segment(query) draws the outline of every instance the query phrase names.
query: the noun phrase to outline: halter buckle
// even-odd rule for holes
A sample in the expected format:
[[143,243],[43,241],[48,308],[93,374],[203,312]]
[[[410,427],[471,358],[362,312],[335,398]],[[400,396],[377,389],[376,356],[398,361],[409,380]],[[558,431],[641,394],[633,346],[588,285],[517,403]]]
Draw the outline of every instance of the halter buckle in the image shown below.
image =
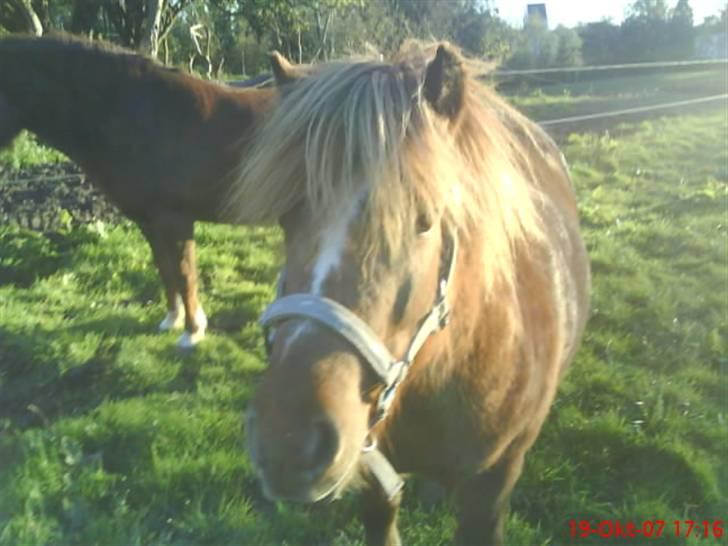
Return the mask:
[[450,316],[450,310],[447,303],[447,291],[448,279],[442,278],[439,284],[437,301],[434,306],[437,313],[439,329],[443,329],[449,324]]
[[446,298],[444,296],[437,302],[436,307],[438,319],[438,324],[440,329],[444,329],[449,323],[450,319],[450,310],[447,304]]
[[378,443],[375,437],[372,436],[371,431],[366,436],[364,445],[362,449],[362,453],[367,453],[376,450],[378,446]]
[[403,360],[400,360],[393,363],[391,367],[393,369],[397,367],[396,374],[384,388],[381,393],[377,402],[376,412],[373,420],[373,424],[377,423],[386,416],[393,401],[398,387],[404,378],[409,363]]

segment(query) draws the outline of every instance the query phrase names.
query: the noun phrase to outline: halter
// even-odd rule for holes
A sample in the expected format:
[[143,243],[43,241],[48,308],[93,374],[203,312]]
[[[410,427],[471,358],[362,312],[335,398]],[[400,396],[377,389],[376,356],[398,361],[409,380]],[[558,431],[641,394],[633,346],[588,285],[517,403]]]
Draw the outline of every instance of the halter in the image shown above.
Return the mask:
[[[277,298],[264,312],[259,321],[264,329],[267,353],[270,357],[271,340],[269,336],[270,329],[279,323],[291,318],[301,318],[314,320],[340,336],[356,349],[377,375],[384,387],[379,396],[370,426],[370,430],[387,415],[399,386],[406,376],[419,351],[431,335],[445,328],[449,320],[449,309],[447,300],[448,288],[453,275],[457,258],[457,237],[451,234],[441,256],[440,274],[435,301],[429,313],[423,317],[402,358],[395,358],[371,328],[360,318],[347,308],[334,300],[317,295],[300,293],[282,296],[285,279],[285,268],[281,273],[278,283]],[[399,492],[404,483],[390,463],[378,449],[375,440],[369,432],[362,451],[362,462],[368,467],[390,499]]]

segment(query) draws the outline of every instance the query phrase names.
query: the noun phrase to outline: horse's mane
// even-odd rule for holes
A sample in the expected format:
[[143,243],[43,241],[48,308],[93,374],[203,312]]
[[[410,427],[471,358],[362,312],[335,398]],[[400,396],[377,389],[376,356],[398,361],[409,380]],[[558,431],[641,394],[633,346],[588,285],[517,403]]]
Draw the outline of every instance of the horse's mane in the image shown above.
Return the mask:
[[523,136],[535,143],[535,127],[466,69],[463,109],[455,122],[446,121],[436,114],[422,95],[426,63],[434,56],[431,47],[411,43],[390,63],[374,58],[332,63],[317,67],[312,76],[295,83],[258,134],[253,148],[239,170],[239,178],[232,202],[239,217],[250,222],[275,221],[304,198],[323,226],[329,216],[366,192],[367,236],[372,251],[382,248],[395,253],[411,247],[416,234],[417,217],[424,212],[434,217],[441,214],[445,225],[464,239],[483,241],[483,281],[487,289],[502,280],[512,287],[515,281],[515,255],[524,240],[542,237],[542,228],[536,202],[541,197],[533,178]]

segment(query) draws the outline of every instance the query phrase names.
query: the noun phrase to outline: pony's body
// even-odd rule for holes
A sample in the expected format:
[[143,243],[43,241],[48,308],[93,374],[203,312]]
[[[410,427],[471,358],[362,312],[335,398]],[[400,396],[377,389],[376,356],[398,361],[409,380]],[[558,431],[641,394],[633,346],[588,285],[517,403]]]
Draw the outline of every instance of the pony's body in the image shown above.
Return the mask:
[[[535,440],[555,395],[559,380],[573,356],[587,315],[588,268],[584,249],[579,236],[575,204],[556,149],[549,140],[543,139],[543,149],[533,150],[534,170],[549,187],[543,187],[549,196],[570,196],[558,204],[552,202],[544,210],[544,223],[555,228],[548,231],[544,240],[518,252],[515,264],[519,274],[515,297],[521,312],[518,325],[513,320],[514,303],[510,296],[488,295],[472,283],[484,261],[476,252],[487,245],[487,239],[472,241],[458,265],[453,294],[451,330],[469,334],[448,340],[450,353],[458,357],[441,358],[427,368],[414,369],[401,388],[390,418],[381,429],[380,440],[398,471],[423,474],[455,488],[481,472],[495,466],[508,451],[523,453]],[[503,341],[519,336],[510,347]],[[429,357],[427,350],[419,358],[426,361]]]
[[[575,352],[588,315],[589,265],[579,228],[574,194],[563,158],[550,138],[470,76],[458,54],[442,46],[435,57],[416,48],[392,64],[365,62],[334,64],[293,85],[262,130],[242,176],[240,210],[245,217],[279,218],[286,236],[286,273],[279,301],[300,292],[328,307],[332,300],[363,321],[396,360],[403,358],[445,284],[450,319],[419,350],[384,419],[374,412],[382,390],[382,376],[350,339],[312,313],[301,310],[276,324],[269,338],[271,363],[249,412],[246,431],[250,453],[268,497],[312,502],[338,493],[357,475],[366,483],[362,516],[369,544],[398,544],[395,520],[399,496],[381,494],[373,467],[364,462],[363,451],[369,452],[373,439],[398,473],[416,472],[442,483],[455,492],[458,505],[458,541],[464,544],[501,544],[504,518],[511,491],[520,473],[525,453],[534,442],[553,401],[560,380]],[[448,239],[460,241],[452,278],[443,278],[441,271]]]
[[194,342],[204,332],[204,315],[197,304],[193,230],[194,220],[219,222],[229,182],[227,175],[237,165],[255,126],[271,105],[275,89],[234,89],[195,78],[127,51],[68,38],[11,38],[0,40],[0,147],[7,145],[21,128],[33,132],[44,142],[60,150],[79,165],[120,210],[140,226],[151,245],[167,293],[169,314],[162,328],[177,326],[185,314],[178,306],[180,296],[186,309],[186,343]]

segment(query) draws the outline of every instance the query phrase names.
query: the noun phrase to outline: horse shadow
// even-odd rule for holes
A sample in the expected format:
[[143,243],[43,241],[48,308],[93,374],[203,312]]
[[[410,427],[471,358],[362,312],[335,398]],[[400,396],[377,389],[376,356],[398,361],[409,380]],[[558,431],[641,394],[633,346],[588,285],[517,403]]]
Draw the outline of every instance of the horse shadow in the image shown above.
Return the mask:
[[[149,325],[122,313],[115,313],[99,318],[70,323],[67,327],[53,329],[35,328],[27,332],[10,331],[7,327],[0,326],[0,375],[2,379],[0,390],[0,419],[8,419],[13,427],[20,430],[45,425],[65,416],[84,414],[91,411],[107,400],[118,400],[143,395],[155,390],[155,386],[131,388],[122,381],[123,373],[115,364],[122,349],[124,341],[149,332]],[[66,369],[61,361],[42,356],[46,349],[69,339],[84,339],[85,335],[111,331],[113,334],[103,335],[92,355],[82,363]],[[200,369],[191,355],[186,357],[175,379],[161,387],[165,390],[193,391]],[[162,345],[157,351],[160,353],[175,349]]]

